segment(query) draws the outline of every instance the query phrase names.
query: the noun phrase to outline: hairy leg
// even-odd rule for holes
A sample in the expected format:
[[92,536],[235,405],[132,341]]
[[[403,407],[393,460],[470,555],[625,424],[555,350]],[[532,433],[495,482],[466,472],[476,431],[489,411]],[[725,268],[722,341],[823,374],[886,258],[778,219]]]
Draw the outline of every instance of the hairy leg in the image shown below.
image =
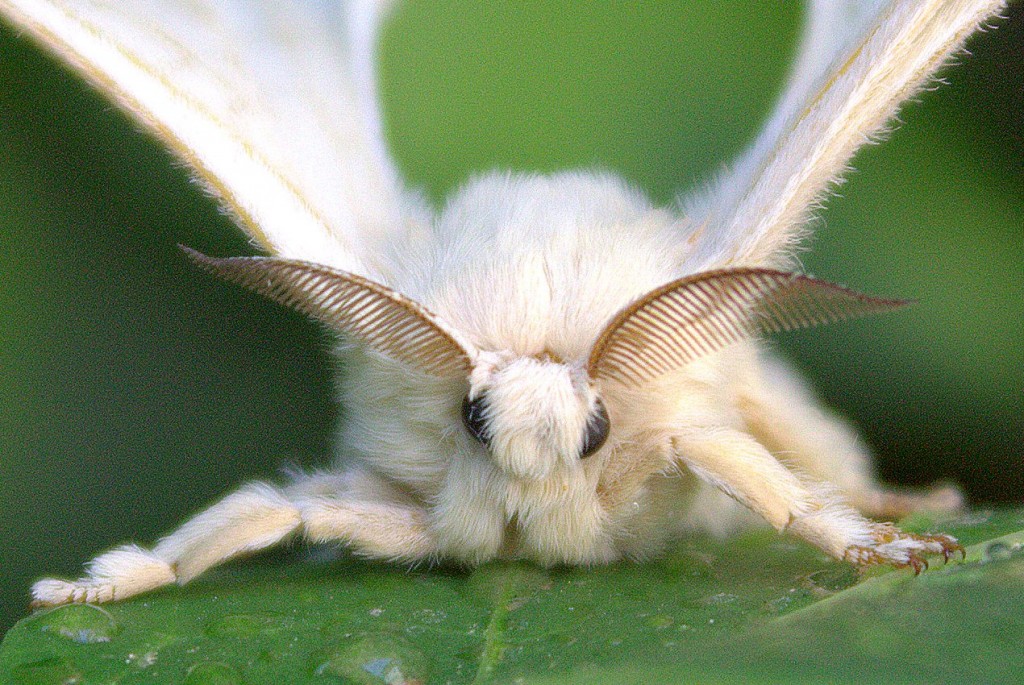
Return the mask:
[[801,480],[749,434],[730,427],[707,426],[690,428],[679,432],[672,439],[672,448],[679,461],[699,477],[717,487],[761,516],[778,530],[788,530],[836,557],[859,565],[884,564],[913,567],[916,571],[926,565],[923,554],[942,554],[948,558],[953,551],[961,549],[950,536],[922,536],[905,533],[891,525],[872,522],[848,505],[826,484],[816,485]]
[[741,390],[740,407],[747,428],[754,437],[774,454],[803,474],[835,485],[849,503],[865,514],[885,518],[899,518],[915,511],[945,512],[960,509],[964,504],[959,490],[952,486],[942,486],[919,492],[906,489],[886,488],[875,480],[869,452],[850,426],[821,406],[794,370],[777,359],[762,354],[761,375],[748,380]]
[[393,559],[415,560],[430,556],[437,549],[425,523],[425,512],[397,496],[389,498],[391,487],[367,474],[336,474],[299,475],[291,486],[283,489],[264,483],[249,483],[200,513],[148,550],[135,545],[123,546],[101,555],[87,564],[85,576],[77,580],[43,579],[32,587],[34,603],[42,606],[78,602],[99,603],[122,599],[174,583],[183,584],[216,565],[234,557],[268,548],[298,533],[313,542],[340,541],[369,556]]

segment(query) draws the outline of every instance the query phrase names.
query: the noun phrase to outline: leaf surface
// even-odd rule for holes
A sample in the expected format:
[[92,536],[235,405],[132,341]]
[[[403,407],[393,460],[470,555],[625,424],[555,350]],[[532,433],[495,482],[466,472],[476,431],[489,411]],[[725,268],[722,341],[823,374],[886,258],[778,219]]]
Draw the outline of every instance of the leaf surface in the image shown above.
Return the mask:
[[837,682],[1010,681],[1024,655],[1024,511],[975,512],[939,525],[921,518],[904,523],[911,530],[944,530],[960,537],[969,550],[965,563],[937,563],[918,578],[906,571],[876,570],[863,575],[788,537],[761,530],[722,542],[698,537],[681,543],[658,560],[590,569],[544,569],[521,563],[490,564],[475,570],[423,569],[414,571],[351,559],[297,562],[294,554],[274,556],[217,570],[189,585],[102,607],[79,605],[37,612],[15,625],[0,646],[0,682],[40,684],[75,683],[507,683]]

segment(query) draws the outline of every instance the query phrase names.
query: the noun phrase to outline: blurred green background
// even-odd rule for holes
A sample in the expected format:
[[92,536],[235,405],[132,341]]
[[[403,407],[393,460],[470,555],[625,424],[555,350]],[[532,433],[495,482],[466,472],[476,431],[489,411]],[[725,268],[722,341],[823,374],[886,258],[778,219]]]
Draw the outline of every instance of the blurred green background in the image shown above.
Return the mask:
[[[221,256],[251,252],[245,241],[175,161],[117,109],[6,26],[0,26],[0,580],[0,630],[26,611],[28,584],[40,574],[77,574],[83,561],[120,541],[151,542],[196,509],[250,477],[273,477],[284,464],[326,465],[336,416],[327,336],[302,318],[195,271],[174,246],[181,242]],[[901,126],[887,143],[865,150],[828,210],[805,265],[812,273],[874,293],[918,297],[921,303],[904,313],[809,332],[781,341],[827,400],[859,424],[886,480],[917,485],[946,478],[961,483],[976,503],[1021,501],[1024,490],[1024,325],[1024,12],[1018,3],[1000,28],[971,42],[972,56],[944,73],[948,84],[904,109]],[[395,16],[384,37],[383,74],[389,137],[407,178],[437,201],[473,171],[502,167],[531,171],[598,166],[618,171],[662,202],[705,179],[749,142],[782,83],[801,17],[798,3],[723,2],[600,3],[536,0],[531,2],[409,3]]]

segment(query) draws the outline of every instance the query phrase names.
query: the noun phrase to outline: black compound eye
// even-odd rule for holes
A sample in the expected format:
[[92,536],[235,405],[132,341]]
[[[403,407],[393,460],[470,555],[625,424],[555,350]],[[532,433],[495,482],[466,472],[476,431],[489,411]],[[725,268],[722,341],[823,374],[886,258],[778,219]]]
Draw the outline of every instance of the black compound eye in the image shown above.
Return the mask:
[[584,439],[580,454],[581,459],[587,458],[599,450],[607,440],[610,429],[610,419],[603,403],[598,399],[594,411],[588,421]]
[[490,438],[490,431],[486,419],[486,401],[484,395],[481,395],[472,400],[467,395],[462,404],[462,420],[468,432],[478,441],[485,446],[489,446]]

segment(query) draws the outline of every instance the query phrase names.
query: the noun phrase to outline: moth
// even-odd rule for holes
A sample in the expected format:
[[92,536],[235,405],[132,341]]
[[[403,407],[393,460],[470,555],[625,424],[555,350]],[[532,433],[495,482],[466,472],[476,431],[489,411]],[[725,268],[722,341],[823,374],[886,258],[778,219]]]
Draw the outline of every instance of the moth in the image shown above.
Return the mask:
[[226,560],[298,537],[317,542],[339,542],[368,557],[410,562],[445,560],[472,565],[498,558],[524,558],[543,564],[596,564],[650,556],[685,531],[724,529],[760,520],[859,566],[883,564],[922,570],[929,555],[948,557],[963,549],[948,535],[915,535],[876,520],[923,509],[954,510],[962,501],[952,487],[920,493],[884,488],[872,476],[870,459],[849,427],[820,407],[793,371],[758,342],[762,334],[899,308],[903,301],[864,295],[795,271],[795,256],[812,216],[861,144],[883,132],[902,102],[918,91],[977,28],[1004,8],[1000,0],[810,1],[799,54],[773,113],[749,149],[703,189],[660,208],[614,174],[576,171],[547,175],[496,171],[471,179],[438,210],[405,187],[387,150],[376,100],[374,45],[389,2],[209,0],[120,3],[113,0],[0,0],[1,14],[59,55],[144,124],[182,158],[269,256],[220,258],[183,248],[200,268],[302,311],[337,333],[344,415],[333,469],[297,475],[288,484],[250,483],[203,511],[151,547],[125,545],[96,557],[79,580],[42,579],[31,590],[37,605],[112,601],[190,579]]

